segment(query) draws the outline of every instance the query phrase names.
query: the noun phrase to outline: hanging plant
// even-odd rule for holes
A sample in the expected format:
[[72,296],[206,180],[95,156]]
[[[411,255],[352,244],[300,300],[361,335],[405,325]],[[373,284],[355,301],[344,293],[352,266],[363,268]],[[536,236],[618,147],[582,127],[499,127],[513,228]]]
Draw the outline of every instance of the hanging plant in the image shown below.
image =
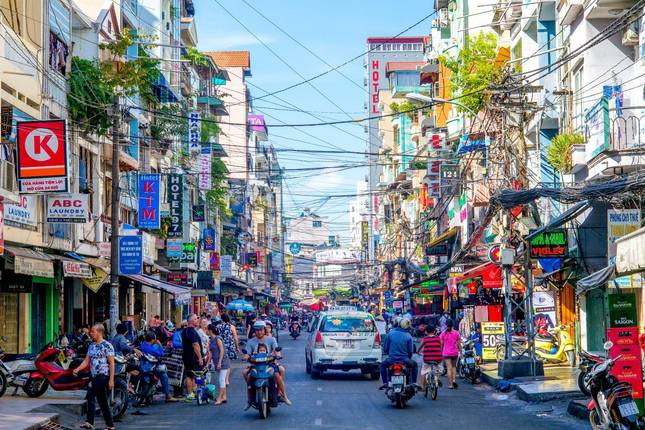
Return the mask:
[[583,134],[579,133],[560,133],[552,139],[546,155],[547,160],[555,170],[563,174],[571,171],[572,167],[572,163],[571,150],[574,144],[585,144],[585,138]]

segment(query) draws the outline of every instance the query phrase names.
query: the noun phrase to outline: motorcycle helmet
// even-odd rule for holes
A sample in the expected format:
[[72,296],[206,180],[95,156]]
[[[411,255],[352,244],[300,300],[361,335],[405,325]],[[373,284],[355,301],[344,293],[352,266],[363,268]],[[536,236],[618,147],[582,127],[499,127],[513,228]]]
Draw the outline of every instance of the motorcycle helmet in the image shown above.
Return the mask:
[[411,324],[410,320],[406,318],[402,318],[399,323],[399,327],[404,330],[406,330],[410,328]]
[[256,321],[253,325],[253,330],[265,330],[266,328],[266,324],[264,321],[258,320],[260,321]]

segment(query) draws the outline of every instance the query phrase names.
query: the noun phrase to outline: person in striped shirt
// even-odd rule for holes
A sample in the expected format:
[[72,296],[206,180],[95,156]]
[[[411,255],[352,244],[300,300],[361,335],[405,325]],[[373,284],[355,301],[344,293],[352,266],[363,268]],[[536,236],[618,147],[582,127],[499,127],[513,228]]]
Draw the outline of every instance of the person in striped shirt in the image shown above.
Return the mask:
[[436,327],[433,325],[427,325],[425,328],[425,335],[420,344],[417,352],[422,356],[424,363],[421,372],[422,377],[421,382],[422,388],[425,389],[426,380],[425,375],[430,372],[432,375],[436,375],[440,387],[442,382],[438,379],[439,371],[439,365],[442,361],[442,342],[440,337],[436,333]]

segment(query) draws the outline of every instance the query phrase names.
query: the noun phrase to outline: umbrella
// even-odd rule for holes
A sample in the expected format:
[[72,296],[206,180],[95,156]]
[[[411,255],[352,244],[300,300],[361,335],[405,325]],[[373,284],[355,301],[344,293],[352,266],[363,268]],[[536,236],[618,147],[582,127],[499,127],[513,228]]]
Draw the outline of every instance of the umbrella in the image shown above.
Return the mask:
[[230,302],[226,305],[227,310],[248,311],[252,311],[254,310],[254,306],[250,303],[246,301],[241,299],[237,299]]

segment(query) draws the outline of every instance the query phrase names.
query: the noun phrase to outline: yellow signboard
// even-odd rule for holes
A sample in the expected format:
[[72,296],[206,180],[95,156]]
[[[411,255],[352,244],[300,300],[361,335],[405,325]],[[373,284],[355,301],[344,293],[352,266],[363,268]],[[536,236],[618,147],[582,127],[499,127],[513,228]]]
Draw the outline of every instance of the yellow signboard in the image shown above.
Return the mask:
[[492,361],[497,359],[497,354],[496,354],[498,338],[503,338],[505,331],[505,327],[503,322],[481,322],[482,340],[482,359]]
[[89,278],[81,278],[82,283],[88,287],[91,290],[96,293],[101,287],[105,281],[107,277],[107,273],[99,268],[93,267],[93,276]]

